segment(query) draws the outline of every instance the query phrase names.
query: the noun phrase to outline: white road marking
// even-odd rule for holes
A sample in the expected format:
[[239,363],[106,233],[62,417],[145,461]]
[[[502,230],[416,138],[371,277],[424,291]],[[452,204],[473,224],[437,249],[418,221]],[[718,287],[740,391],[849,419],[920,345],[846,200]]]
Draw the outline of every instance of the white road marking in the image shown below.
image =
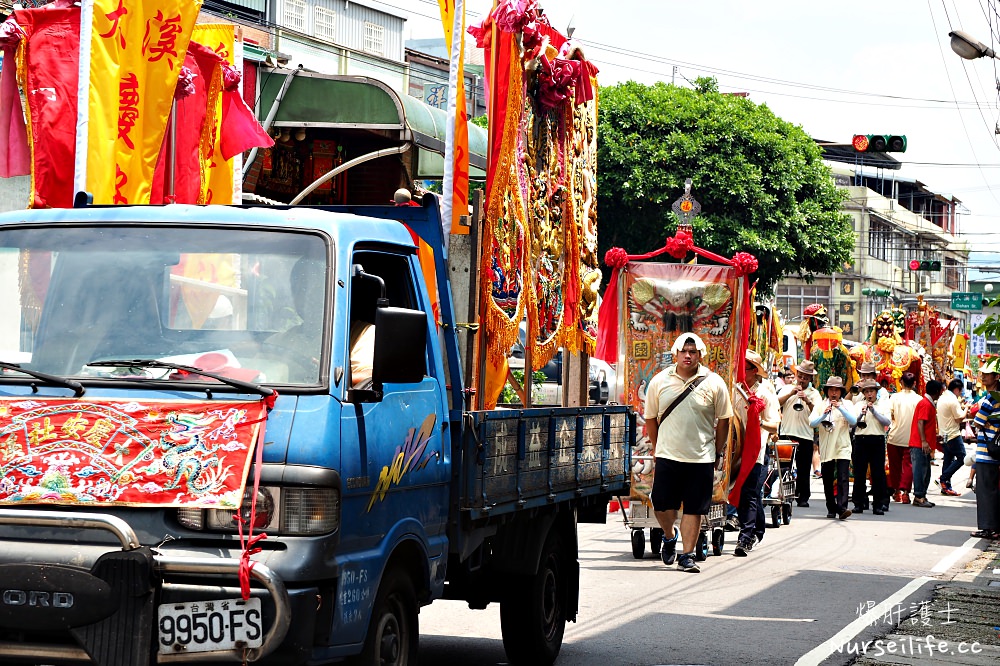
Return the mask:
[[743,621],[778,622],[805,623],[816,622],[816,619],[808,618],[787,618],[765,617],[741,616],[735,616],[722,614],[708,613],[701,614],[697,613],[685,613],[689,616],[691,615],[717,619]]
[[943,573],[949,570],[952,566],[975,546],[980,540],[971,536],[964,544],[956,549],[949,555],[942,559],[936,566],[931,569],[931,573]]

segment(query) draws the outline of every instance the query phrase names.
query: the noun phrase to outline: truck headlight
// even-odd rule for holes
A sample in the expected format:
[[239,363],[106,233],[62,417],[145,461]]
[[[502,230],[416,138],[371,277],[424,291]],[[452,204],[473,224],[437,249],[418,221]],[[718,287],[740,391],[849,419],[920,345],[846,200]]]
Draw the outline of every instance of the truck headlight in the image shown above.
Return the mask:
[[[255,532],[267,532],[278,535],[315,535],[333,532],[339,528],[340,510],[340,491],[334,488],[262,486],[258,488],[256,507],[252,520]],[[181,525],[191,530],[235,533],[238,529],[234,511],[214,509],[179,509],[177,516]],[[252,488],[247,488],[239,514],[245,521],[250,520]]]

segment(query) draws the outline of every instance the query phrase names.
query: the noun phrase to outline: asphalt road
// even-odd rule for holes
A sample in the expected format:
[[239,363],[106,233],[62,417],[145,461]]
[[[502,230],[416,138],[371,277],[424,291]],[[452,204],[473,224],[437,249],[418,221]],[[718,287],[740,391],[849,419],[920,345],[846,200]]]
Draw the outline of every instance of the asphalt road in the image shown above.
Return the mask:
[[[844,521],[827,519],[819,480],[813,480],[810,508],[795,508],[791,525],[768,529],[763,542],[746,558],[733,557],[734,533],[728,533],[723,555],[703,561],[701,574],[681,573],[647,553],[641,561],[632,557],[629,531],[621,521],[621,514],[609,514],[608,525],[580,525],[581,601],[578,622],[568,625],[558,664],[566,666],[780,664],[846,664],[856,657],[846,650],[851,643],[886,634],[896,624],[913,614],[931,622],[946,621],[946,609],[932,608],[927,601],[934,583],[949,578],[977,553],[968,532],[975,527],[975,496],[964,488],[968,468],[961,469],[953,484],[964,491],[961,497],[944,497],[933,484],[928,497],[938,505],[930,510],[896,503],[883,517],[867,512]],[[506,663],[500,632],[499,607],[494,604],[484,611],[471,611],[461,602],[439,601],[421,611],[421,665],[492,666]],[[888,599],[887,610],[860,620],[861,612]],[[940,473],[940,466],[933,466],[932,477]]]

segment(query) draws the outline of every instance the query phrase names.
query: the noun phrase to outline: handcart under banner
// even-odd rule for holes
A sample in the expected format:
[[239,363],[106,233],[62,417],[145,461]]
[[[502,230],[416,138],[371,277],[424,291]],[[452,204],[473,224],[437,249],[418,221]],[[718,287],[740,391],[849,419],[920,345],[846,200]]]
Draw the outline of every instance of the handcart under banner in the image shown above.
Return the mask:
[[[656,519],[648,495],[651,486],[643,484],[644,479],[651,479],[651,473],[644,474],[643,469],[649,468],[650,473],[654,462],[653,456],[633,456],[633,479],[632,494],[626,510],[626,498],[619,498],[624,525],[631,531],[632,554],[635,559],[643,559],[647,540],[645,530],[649,529],[649,547],[652,554],[657,557],[661,550],[663,532]],[[725,541],[726,504],[722,502],[714,502],[711,506],[708,514],[702,517],[702,523],[696,550],[696,559],[703,561],[708,557],[710,545],[712,555],[721,556]],[[676,523],[679,530],[682,511],[680,511]]]
[[797,442],[793,440],[780,439],[776,442],[768,442],[769,452],[769,461],[766,479],[763,488],[763,505],[771,508],[771,527],[776,528],[790,523],[792,515],[792,504],[796,497],[794,470],[794,461]]

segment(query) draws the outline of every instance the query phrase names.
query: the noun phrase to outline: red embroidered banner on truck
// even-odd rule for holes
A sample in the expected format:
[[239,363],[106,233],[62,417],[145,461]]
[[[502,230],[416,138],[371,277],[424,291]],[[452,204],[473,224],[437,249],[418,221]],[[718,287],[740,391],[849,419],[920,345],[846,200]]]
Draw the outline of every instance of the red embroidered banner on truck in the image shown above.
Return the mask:
[[239,508],[253,448],[266,416],[265,401],[186,400],[173,401],[46,399],[0,399],[0,504],[120,505],[133,506]]

